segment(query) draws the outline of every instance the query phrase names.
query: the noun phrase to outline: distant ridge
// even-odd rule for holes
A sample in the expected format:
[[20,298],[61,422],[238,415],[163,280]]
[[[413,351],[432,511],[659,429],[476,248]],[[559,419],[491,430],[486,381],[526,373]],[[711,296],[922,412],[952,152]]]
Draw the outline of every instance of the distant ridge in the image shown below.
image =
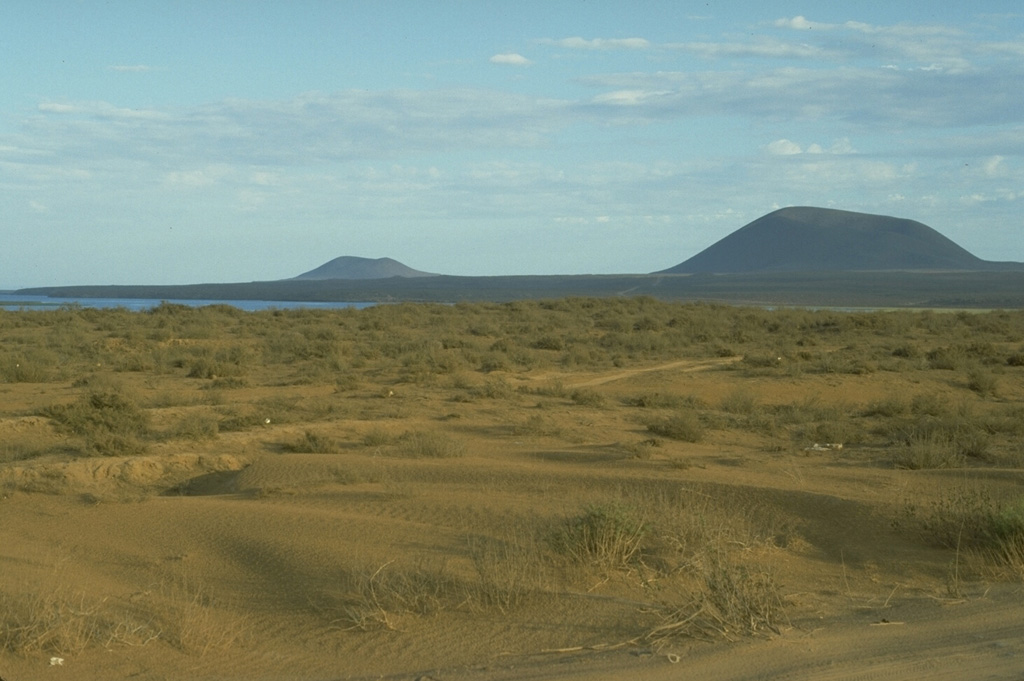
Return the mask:
[[962,271],[1024,268],[1022,263],[993,263],[978,258],[932,228],[919,222],[893,217],[814,207],[788,207],[770,213],[737,230],[681,264],[656,273],[667,274],[901,270]]
[[437,275],[416,270],[390,258],[373,259],[351,256],[343,256],[334,259],[312,270],[299,275],[293,279],[309,280],[352,279],[350,280],[383,279],[394,277],[403,277],[408,278],[437,276]]

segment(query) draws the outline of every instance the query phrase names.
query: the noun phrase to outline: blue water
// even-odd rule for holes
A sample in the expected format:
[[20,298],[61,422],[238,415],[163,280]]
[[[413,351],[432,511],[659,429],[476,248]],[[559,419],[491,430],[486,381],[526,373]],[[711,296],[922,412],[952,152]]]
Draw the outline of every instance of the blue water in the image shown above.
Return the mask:
[[164,302],[197,307],[220,304],[227,305],[246,311],[254,311],[270,309],[292,309],[301,308],[320,309],[363,308],[373,306],[375,303],[361,302],[324,302],[245,300],[177,300],[110,298],[55,298],[7,293],[0,295],[0,309],[15,310],[36,310],[55,309],[63,305],[75,305],[85,308],[122,308],[133,311],[143,311],[157,306]]

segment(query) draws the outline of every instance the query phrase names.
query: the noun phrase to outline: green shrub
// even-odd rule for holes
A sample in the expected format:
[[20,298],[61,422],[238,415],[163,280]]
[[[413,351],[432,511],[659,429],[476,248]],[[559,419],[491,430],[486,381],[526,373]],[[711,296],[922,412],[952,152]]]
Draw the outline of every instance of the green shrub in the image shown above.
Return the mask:
[[110,456],[139,454],[146,448],[142,441],[149,431],[149,416],[132,400],[118,390],[101,390],[88,393],[77,402],[69,405],[54,405],[43,412],[55,421],[60,429],[84,438],[86,451],[91,454]]

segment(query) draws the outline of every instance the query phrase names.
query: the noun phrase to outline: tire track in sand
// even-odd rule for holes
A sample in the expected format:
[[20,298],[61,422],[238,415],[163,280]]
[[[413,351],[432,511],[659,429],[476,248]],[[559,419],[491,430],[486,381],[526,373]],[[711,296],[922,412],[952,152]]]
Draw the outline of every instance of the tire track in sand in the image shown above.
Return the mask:
[[[630,378],[641,374],[677,370],[683,373],[698,372],[736,363],[740,359],[733,357],[700,360],[686,359],[652,366],[621,370],[602,374],[579,381],[564,384],[566,388],[577,388],[592,387]],[[527,377],[528,381],[557,380],[565,377],[577,375],[576,373],[550,372]]]

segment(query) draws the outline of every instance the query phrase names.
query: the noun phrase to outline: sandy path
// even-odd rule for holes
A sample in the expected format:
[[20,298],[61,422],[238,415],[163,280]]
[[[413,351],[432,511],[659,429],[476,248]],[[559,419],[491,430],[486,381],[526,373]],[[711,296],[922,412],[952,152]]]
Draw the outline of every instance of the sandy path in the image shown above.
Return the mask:
[[[662,371],[679,370],[686,372],[696,372],[731,364],[740,360],[733,357],[702,360],[695,360],[691,359],[675,361],[658,365],[618,371],[593,376],[584,380],[574,380],[564,384],[568,388],[593,387],[643,374]],[[578,374],[555,372],[549,372],[528,377],[530,381],[555,380],[571,377]]]
[[[704,681],[773,680],[802,681],[827,681],[905,679],[944,681],[1017,680],[1024,678],[1024,633],[1020,617],[1024,594],[1020,586],[1000,586],[975,599],[946,603],[931,599],[915,599],[895,604],[884,610],[871,610],[811,629],[797,626],[772,640],[745,641],[729,645],[694,645],[687,651],[684,645],[657,654],[647,651],[627,650],[538,656],[525,665],[443,677],[452,681],[497,681],[550,679],[557,681],[616,681],[627,678],[643,681],[675,681],[682,678],[698,678]],[[679,657],[675,664],[668,659],[670,653]]]

